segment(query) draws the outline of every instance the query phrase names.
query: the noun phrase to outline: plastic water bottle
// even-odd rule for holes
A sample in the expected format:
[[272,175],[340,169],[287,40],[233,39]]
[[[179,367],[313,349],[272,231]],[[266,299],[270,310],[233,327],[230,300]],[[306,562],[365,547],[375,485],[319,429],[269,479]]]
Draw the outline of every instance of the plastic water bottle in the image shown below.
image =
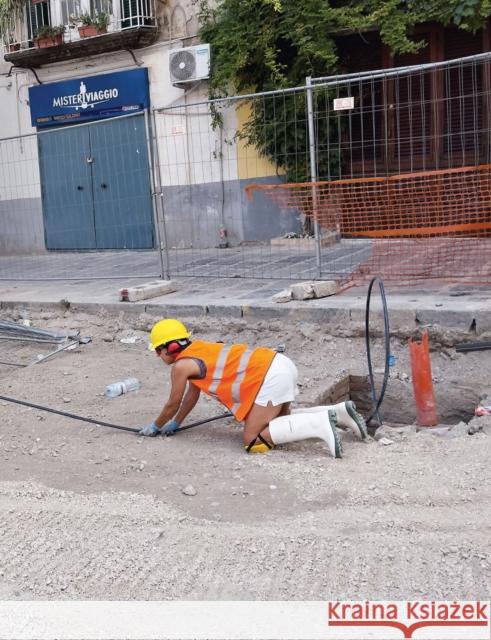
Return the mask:
[[106,387],[105,394],[108,398],[113,398],[131,391],[136,391],[140,388],[140,384],[138,379],[134,378],[128,378],[121,381],[114,382]]

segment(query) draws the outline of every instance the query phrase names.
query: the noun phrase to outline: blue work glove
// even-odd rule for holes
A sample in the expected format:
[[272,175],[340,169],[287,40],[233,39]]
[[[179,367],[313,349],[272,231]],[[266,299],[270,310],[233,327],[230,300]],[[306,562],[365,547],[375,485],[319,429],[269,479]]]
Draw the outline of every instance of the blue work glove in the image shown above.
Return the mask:
[[175,433],[175,432],[179,427],[179,423],[174,420],[171,420],[163,426],[162,430],[165,435],[171,435]]
[[152,422],[152,423],[146,426],[139,431],[138,434],[144,436],[154,437],[160,434],[161,433],[157,426],[156,426],[154,422]]

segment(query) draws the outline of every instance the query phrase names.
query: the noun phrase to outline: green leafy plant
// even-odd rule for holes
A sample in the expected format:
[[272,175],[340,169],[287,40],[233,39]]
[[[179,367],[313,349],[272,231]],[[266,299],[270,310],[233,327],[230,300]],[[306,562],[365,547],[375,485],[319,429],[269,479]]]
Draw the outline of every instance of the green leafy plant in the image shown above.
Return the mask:
[[[306,76],[325,76],[343,70],[343,61],[338,59],[336,33],[359,33],[377,30],[383,43],[395,54],[416,52],[426,45],[424,40],[412,37],[414,27],[425,22],[436,22],[445,26],[452,25],[471,32],[483,27],[491,13],[491,0],[367,0],[360,2],[345,0],[225,0],[217,2],[199,0],[200,38],[212,46],[212,61],[209,94],[211,98],[241,93],[259,92],[304,85]],[[305,99],[265,99],[258,108],[253,108],[246,124],[238,134],[276,164],[277,171],[292,181],[309,180]],[[337,158],[323,156],[321,148],[318,152],[319,175],[335,175]],[[322,140],[331,140],[334,133],[329,131],[327,121],[320,120],[317,125],[322,128],[315,134]],[[221,116],[214,108],[212,115],[215,126],[220,126]],[[322,99],[314,94],[314,101]]]
[[77,19],[77,23],[83,26],[96,26],[96,22],[94,18],[92,17],[90,13],[83,13],[79,15]]
[[83,27],[88,27],[90,26],[96,28],[98,32],[105,31],[110,23],[110,15],[106,12],[99,12],[94,16],[88,13],[84,13],[79,16],[75,19],[76,23]]
[[25,0],[0,0],[0,36],[4,37],[14,28],[16,21],[23,19],[25,4]]
[[106,12],[102,11],[97,14],[96,19],[96,25],[98,30],[101,31],[106,30],[109,25],[110,21],[110,15]]
[[64,33],[65,29],[65,25],[50,26],[52,25],[41,25],[36,31],[36,38],[53,38],[59,35]]

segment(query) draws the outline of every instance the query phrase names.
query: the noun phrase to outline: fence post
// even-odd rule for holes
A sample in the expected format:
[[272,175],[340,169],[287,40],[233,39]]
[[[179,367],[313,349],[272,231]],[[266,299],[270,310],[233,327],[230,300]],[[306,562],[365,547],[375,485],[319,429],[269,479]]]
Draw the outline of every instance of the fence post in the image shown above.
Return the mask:
[[312,183],[312,199],[314,226],[314,234],[316,250],[316,256],[317,276],[321,278],[321,242],[319,225],[318,220],[318,210],[317,177],[316,149],[314,117],[313,96],[312,79],[310,75],[306,80],[307,113],[308,119],[309,158],[310,170],[310,179]]
[[150,150],[151,148],[151,165],[153,180],[153,186],[152,193],[154,198],[155,224],[161,271],[162,279],[170,280],[170,272],[168,248],[165,225],[165,218],[163,202],[163,194],[160,170],[159,149],[157,136],[156,117],[155,108],[152,113],[151,128],[152,132]]

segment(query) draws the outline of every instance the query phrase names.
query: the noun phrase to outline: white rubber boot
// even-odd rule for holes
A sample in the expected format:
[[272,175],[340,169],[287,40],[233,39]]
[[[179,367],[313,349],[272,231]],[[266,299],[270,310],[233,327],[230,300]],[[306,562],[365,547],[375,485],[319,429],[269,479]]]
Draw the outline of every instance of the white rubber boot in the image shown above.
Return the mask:
[[335,405],[327,406],[320,406],[308,408],[301,408],[292,410],[292,414],[303,413],[313,413],[321,411],[327,411],[332,410],[336,412],[337,418],[337,423],[342,427],[350,429],[354,434],[356,436],[362,439],[366,438],[368,434],[366,424],[364,418],[356,411],[356,407],[353,401],[346,401]]
[[342,444],[336,430],[336,415],[334,411],[325,411],[305,413],[297,413],[293,415],[282,416],[274,419],[269,423],[269,430],[271,438],[274,444],[281,444],[313,438],[318,438],[323,439],[326,443],[332,456],[336,458],[342,458]]

